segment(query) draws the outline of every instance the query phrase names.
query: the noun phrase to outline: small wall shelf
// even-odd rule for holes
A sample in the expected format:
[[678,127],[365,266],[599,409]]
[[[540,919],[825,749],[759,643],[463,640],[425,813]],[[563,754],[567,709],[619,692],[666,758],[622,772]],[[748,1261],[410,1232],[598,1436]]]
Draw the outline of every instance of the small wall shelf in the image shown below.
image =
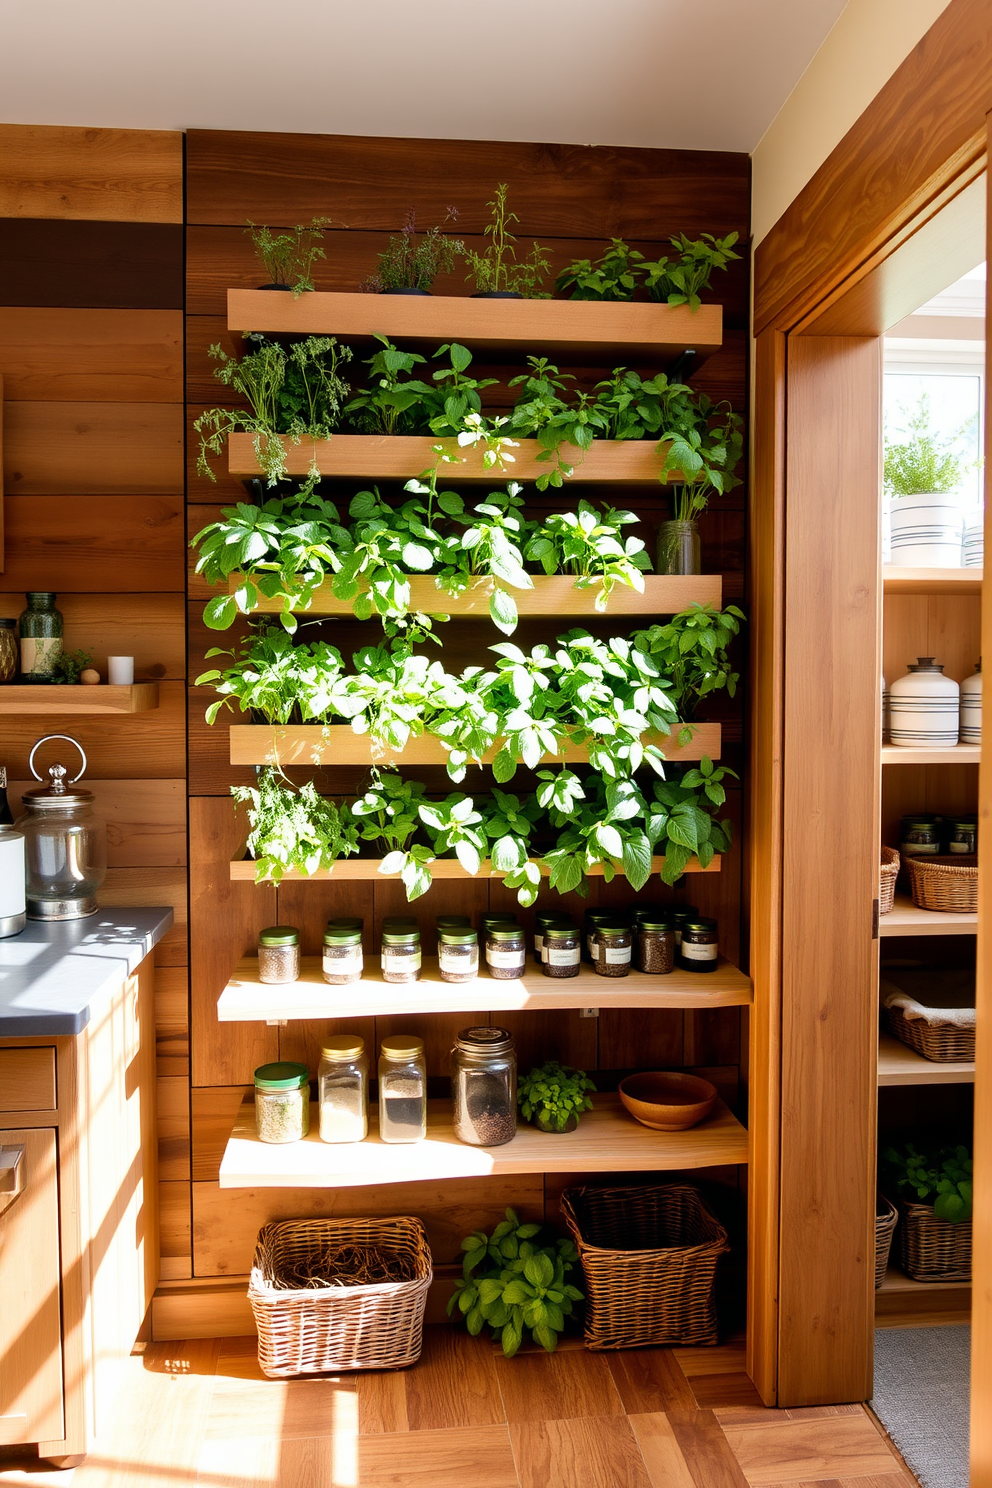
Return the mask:
[[[423,735],[410,740],[402,749],[376,748],[368,735],[356,734],[348,724],[279,726],[259,725],[232,725],[230,729],[230,761],[232,765],[279,765],[328,766],[363,764],[419,766],[444,765],[449,757],[440,741],[432,735]],[[704,754],[713,760],[720,757],[722,727],[718,724],[695,724],[693,739],[680,748],[677,725],[669,737],[652,733],[642,736],[642,743],[658,745],[667,760],[680,761],[699,760]],[[542,757],[576,763],[588,762],[588,745],[568,744],[561,755]],[[498,746],[484,753],[483,763],[491,763],[498,752]]]
[[[345,858],[336,862],[332,869],[322,869],[310,875],[296,869],[283,873],[282,882],[353,881],[388,881],[400,879],[398,874],[382,875],[379,870],[382,859],[367,859]],[[484,860],[478,874],[470,875],[456,859],[440,858],[430,864],[433,880],[479,880],[504,877],[501,872],[492,870],[490,860]],[[255,881],[255,862],[250,859],[233,860],[230,865],[230,880],[235,881]],[[708,867],[704,869],[695,857],[690,859],[684,871],[688,873],[716,873],[721,871],[721,854],[716,854]],[[655,856],[651,862],[651,874],[659,874],[664,864],[664,856]],[[599,863],[588,870],[588,876],[603,876],[603,866]],[[617,864],[616,877],[623,877],[622,868]],[[542,867],[543,876],[548,876],[548,870]]]
[[642,1126],[626,1113],[616,1096],[600,1095],[575,1132],[550,1136],[530,1127],[521,1127],[511,1141],[499,1147],[479,1148],[459,1142],[452,1133],[450,1102],[430,1102],[427,1139],[415,1144],[386,1144],[379,1141],[374,1111],[370,1113],[369,1138],[353,1145],[321,1143],[314,1119],[308,1138],[288,1145],[260,1143],[255,1134],[253,1104],[243,1102],[220,1167],[220,1188],[273,1187],[336,1188],[521,1173],[572,1173],[681,1170],[748,1163],[748,1133],[721,1101],[707,1121],[685,1132],[661,1133]]
[[879,1036],[878,1059],[878,1086],[932,1085],[973,1083],[975,1074],[975,1062],[944,1063],[928,1060],[890,1034],[883,1032]]
[[875,1293],[876,1326],[924,1326],[945,1323],[966,1323],[970,1320],[971,1298],[971,1287],[969,1282],[918,1282],[907,1276],[896,1265],[891,1265],[880,1288]]
[[914,568],[888,565],[883,568],[883,590],[885,594],[978,594],[982,593],[983,569],[978,567],[956,569],[948,568]]
[[959,744],[955,746],[915,746],[883,745],[881,751],[881,760],[883,765],[937,765],[941,764],[956,765],[981,763],[981,744]]
[[930,911],[917,908],[908,896],[897,894],[893,910],[879,918],[879,934],[882,938],[906,936],[975,935],[977,931],[978,913],[956,913],[940,911]]
[[456,340],[474,348],[504,351],[514,346],[535,353],[562,352],[609,354],[639,350],[658,364],[667,364],[687,350],[695,351],[694,367],[723,345],[722,306],[708,303],[694,312],[685,307],[651,303],[605,303],[543,299],[505,300],[477,299],[467,296],[416,296],[315,292],[295,296],[284,293],[228,289],[228,328],[233,331],[331,335],[347,340],[370,340],[379,333],[394,340],[441,343]]
[[146,712],[159,707],[159,687],[157,682],[141,682],[122,686],[100,685],[0,685],[0,715],[104,715]]
[[362,981],[344,986],[331,986],[322,979],[320,957],[303,957],[300,978],[294,983],[276,986],[260,983],[256,956],[241,959],[217,1004],[218,1020],[226,1022],[345,1018],[447,1012],[485,1012],[493,1016],[519,1010],[533,1011],[588,1008],[682,1008],[748,1006],[752,999],[751,980],[729,962],[722,959],[715,972],[703,975],[677,969],[664,976],[633,972],[623,979],[603,978],[583,964],[577,977],[561,980],[544,977],[532,961],[521,979],[503,982],[483,974],[470,982],[454,984],[441,981],[435,957],[425,957],[420,981],[411,986],[387,983],[382,978],[377,955],[368,956]]
[[[619,584],[612,590],[605,611],[595,609],[600,586],[577,588],[574,579],[568,575],[535,576],[532,589],[511,590],[520,617],[546,616],[563,619],[639,615],[653,618],[678,613],[694,603],[722,605],[722,577],[718,575],[645,576],[643,593]],[[459,596],[446,595],[430,576],[410,576],[410,610],[419,612],[489,620],[489,600],[496,583],[490,578],[477,579]],[[307,615],[352,617],[352,601],[339,599],[332,592],[330,582],[317,587]],[[282,601],[260,595],[256,613],[280,613]],[[233,575],[228,583],[231,594],[243,584],[242,575]]]

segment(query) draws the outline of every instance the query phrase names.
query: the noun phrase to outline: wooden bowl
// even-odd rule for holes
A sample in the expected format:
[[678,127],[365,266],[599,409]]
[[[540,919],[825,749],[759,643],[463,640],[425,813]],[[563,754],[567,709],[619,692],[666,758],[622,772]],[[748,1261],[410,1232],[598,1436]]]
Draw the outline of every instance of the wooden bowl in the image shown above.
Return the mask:
[[622,1104],[634,1118],[651,1129],[662,1131],[677,1131],[689,1129],[710,1115],[717,1098],[717,1090],[711,1083],[699,1077],[681,1072],[641,1072],[629,1076],[620,1082],[618,1089]]

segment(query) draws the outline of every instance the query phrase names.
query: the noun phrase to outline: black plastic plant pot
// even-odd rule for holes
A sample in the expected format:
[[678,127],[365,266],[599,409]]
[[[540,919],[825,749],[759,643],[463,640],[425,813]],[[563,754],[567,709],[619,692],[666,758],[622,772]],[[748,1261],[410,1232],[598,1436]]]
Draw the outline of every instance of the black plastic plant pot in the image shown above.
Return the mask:
[[475,292],[470,298],[503,299],[510,299],[519,300],[525,298],[520,292],[504,291],[488,291],[486,292]]
[[386,288],[380,291],[381,294],[392,295],[419,296],[430,296],[430,292],[422,289],[411,287],[396,287],[392,288]]
[[289,284],[272,282],[258,287],[258,289],[268,291],[281,291],[292,292],[292,288]]

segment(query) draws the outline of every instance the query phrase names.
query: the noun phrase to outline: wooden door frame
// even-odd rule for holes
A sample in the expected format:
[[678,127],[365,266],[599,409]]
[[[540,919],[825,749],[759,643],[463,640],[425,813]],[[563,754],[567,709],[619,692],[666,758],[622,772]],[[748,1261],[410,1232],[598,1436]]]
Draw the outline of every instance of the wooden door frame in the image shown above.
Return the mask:
[[[871,1131],[876,1091],[859,1078],[854,1100],[825,1089],[800,1108],[782,1104],[814,1040],[824,1069],[840,1069],[854,1027],[830,1007],[830,988],[807,978],[799,1006],[782,955],[804,931],[784,892],[784,873],[805,875],[827,902],[830,889],[816,839],[801,856],[795,850],[802,822],[789,808],[786,790],[788,741],[803,738],[806,774],[829,771],[836,738],[801,735],[800,700],[787,687],[787,578],[801,543],[802,493],[789,489],[790,345],[807,336],[876,338],[973,264],[977,214],[983,214],[988,118],[992,108],[992,3],[988,0],[953,0],[759,246],[754,262],[754,451],[750,504],[752,670],[754,675],[750,771],[751,970],[755,986],[751,1081],[751,1140],[748,1368],[767,1404],[832,1403],[866,1396],[870,1389],[871,1339],[865,1292],[873,1261],[865,1217],[849,1213],[837,1237],[838,1214],[821,1214],[809,1225],[809,1193],[781,1179],[800,1170],[796,1154],[814,1155],[825,1141],[838,1164],[843,1162],[847,1131]],[[992,1227],[992,1192],[985,1210],[977,1198],[973,1397],[987,1407],[973,1410],[973,1485],[992,1488],[992,1261],[978,1238]],[[976,1115],[976,1169],[992,1173],[977,1133],[992,1124],[992,1088],[987,1095],[981,1012]],[[792,436],[826,448],[837,438],[837,427],[807,405],[798,436],[794,406]],[[836,933],[849,938],[851,980],[864,973],[864,945],[854,925],[837,924]],[[878,442],[879,390],[860,409],[861,426]],[[989,916],[979,916],[979,1006],[988,954]],[[844,564],[844,536],[839,522],[823,563]],[[798,1296],[794,1277],[803,1266],[826,1282]],[[867,1182],[864,1154],[852,1162],[851,1181],[862,1191]],[[838,659],[827,648],[809,662],[830,675]],[[836,799],[824,832],[844,821],[845,799]],[[865,636],[881,598],[877,591],[866,596]],[[985,771],[980,782],[983,821],[992,804]],[[822,1307],[831,1284],[840,1300],[831,1314]],[[864,843],[852,827],[849,847],[863,858]],[[992,606],[982,611],[992,653]],[[859,1281],[850,1274],[860,1235]],[[845,962],[835,958],[828,969],[834,983]],[[862,1018],[862,1036],[870,1045],[869,1020]],[[866,1048],[853,1051],[863,1072]],[[992,892],[983,878],[982,905]]]

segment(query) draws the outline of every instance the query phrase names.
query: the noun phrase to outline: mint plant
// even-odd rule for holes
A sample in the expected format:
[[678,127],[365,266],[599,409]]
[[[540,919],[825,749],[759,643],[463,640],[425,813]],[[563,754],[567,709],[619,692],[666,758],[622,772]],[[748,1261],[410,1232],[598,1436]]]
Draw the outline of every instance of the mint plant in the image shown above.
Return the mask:
[[882,1154],[886,1178],[898,1196],[909,1202],[933,1203],[934,1218],[955,1224],[970,1221],[972,1214],[973,1184],[973,1163],[968,1148],[964,1146],[929,1147],[920,1153],[910,1141],[900,1146],[889,1146]]
[[573,1116],[578,1120],[582,1113],[594,1108],[589,1093],[597,1089],[585,1071],[562,1065],[557,1061],[549,1061],[539,1068],[532,1068],[528,1075],[519,1077],[517,1089],[517,1100],[522,1115],[527,1122],[537,1117],[537,1123],[545,1129],[560,1134],[564,1132]]
[[500,1338],[504,1355],[511,1359],[521,1347],[525,1328],[548,1353],[553,1352],[576,1303],[583,1301],[583,1294],[569,1279],[579,1261],[573,1242],[563,1239],[539,1243],[542,1227],[535,1223],[521,1224],[515,1210],[507,1208],[506,1219],[496,1226],[491,1237],[479,1230],[462,1241],[463,1271],[446,1310],[464,1321],[469,1333],[475,1337],[488,1325],[494,1338]]
[[741,258],[733,249],[739,235],[734,232],[721,239],[705,232],[698,240],[691,240],[683,233],[670,240],[678,255],[675,259],[663,257],[656,261],[644,261],[641,266],[645,287],[650,298],[664,301],[671,305],[687,304],[693,312],[701,306],[700,292],[708,287],[714,270],[726,270],[729,261]]
[[727,650],[745,618],[739,607],[730,605],[720,612],[714,606],[695,603],[665,624],[634,633],[631,639],[637,649],[650,657],[659,670],[669,679],[669,692],[681,720],[692,721],[700,702],[717,690],[726,689],[730,697],[735,696],[739,674],[731,669]]
[[613,238],[610,246],[598,260],[577,260],[559,273],[555,286],[558,293],[568,294],[571,299],[606,301],[628,301],[632,299],[641,279],[644,255],[632,249],[621,239]]

